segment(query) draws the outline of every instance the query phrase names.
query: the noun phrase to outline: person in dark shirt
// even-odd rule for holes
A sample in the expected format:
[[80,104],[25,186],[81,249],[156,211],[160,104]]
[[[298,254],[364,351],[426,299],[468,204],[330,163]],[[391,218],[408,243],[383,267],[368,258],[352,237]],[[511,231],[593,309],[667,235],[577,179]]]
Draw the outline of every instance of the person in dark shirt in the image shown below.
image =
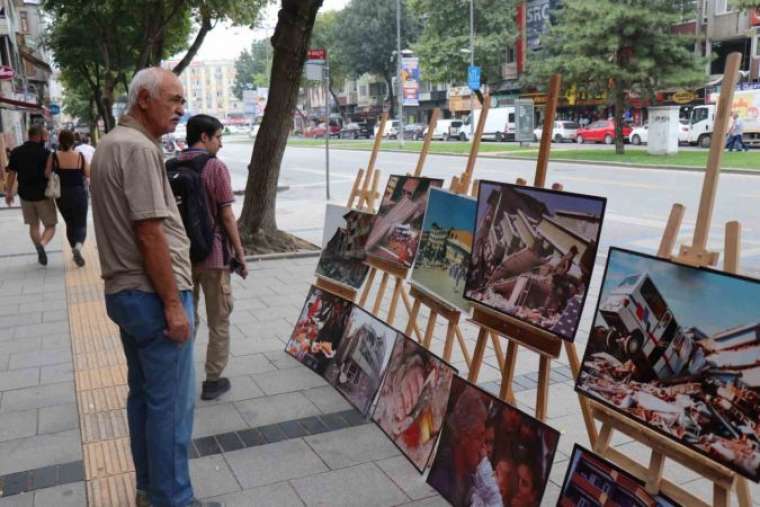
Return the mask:
[[[45,192],[47,181],[45,174],[45,167],[49,152],[44,146],[47,137],[47,133],[43,126],[34,125],[28,130],[28,141],[11,151],[8,169],[5,200],[9,207],[14,202],[13,185],[18,180],[18,192],[21,202],[22,212],[25,224],[29,225],[29,233],[38,255],[38,261],[42,266],[47,265],[47,256],[44,248],[53,238],[57,221],[57,212],[53,199],[46,197]],[[40,233],[40,221],[45,229]]]

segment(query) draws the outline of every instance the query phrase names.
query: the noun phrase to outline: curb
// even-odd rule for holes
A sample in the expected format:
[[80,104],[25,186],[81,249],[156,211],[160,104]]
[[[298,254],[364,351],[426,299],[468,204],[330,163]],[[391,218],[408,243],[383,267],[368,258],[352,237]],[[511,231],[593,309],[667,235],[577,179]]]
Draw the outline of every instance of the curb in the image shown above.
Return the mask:
[[[280,186],[277,186],[276,191],[277,193],[282,192],[290,190],[290,186],[288,185],[284,185]],[[245,189],[240,189],[238,190],[233,190],[233,195],[237,196],[241,196],[245,194]]]
[[262,254],[246,256],[246,261],[257,262],[277,260],[308,258],[319,257],[321,254],[321,250],[299,250],[297,251],[267,254]]

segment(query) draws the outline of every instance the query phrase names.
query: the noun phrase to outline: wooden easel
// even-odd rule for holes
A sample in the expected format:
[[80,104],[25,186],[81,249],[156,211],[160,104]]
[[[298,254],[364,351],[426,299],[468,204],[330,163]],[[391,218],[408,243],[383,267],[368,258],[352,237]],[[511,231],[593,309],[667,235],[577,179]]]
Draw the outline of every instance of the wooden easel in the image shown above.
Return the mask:
[[[601,427],[598,437],[593,443],[594,451],[630,471],[646,482],[647,491],[653,494],[661,492],[684,505],[707,507],[727,507],[730,503],[730,491],[735,490],[740,507],[750,507],[752,503],[747,479],[710,459],[591,399],[587,399],[593,419],[600,421]],[[741,58],[740,53],[731,53],[727,59],[725,75],[718,107],[707,167],[703,185],[694,237],[691,245],[681,245],[678,255],[672,255],[685,210],[681,204],[674,204],[659,247],[657,256],[687,265],[699,267],[717,265],[719,252],[706,250],[716,195],[724,140]],[[713,502],[708,503],[663,477],[666,459],[671,459],[696,472],[713,483]],[[615,429],[652,449],[648,466],[644,466],[610,446]],[[735,274],[739,268],[741,225],[737,222],[730,222],[726,224],[723,270]]]
[[[365,307],[371,289],[378,272],[382,272],[381,281],[370,313],[378,317],[389,279],[393,278],[393,290],[386,320],[388,324],[393,325],[396,316],[399,298],[403,303],[408,315],[411,315],[412,307],[409,297],[404,288],[404,280],[408,277],[409,269],[378,258],[368,258],[366,262],[370,268],[359,302],[360,306]],[[427,131],[413,176],[417,177],[421,176],[425,161],[428,153],[439,114],[439,109],[434,109],[429,122]],[[415,334],[419,342],[422,342],[422,336],[416,323],[412,321],[411,329]]]

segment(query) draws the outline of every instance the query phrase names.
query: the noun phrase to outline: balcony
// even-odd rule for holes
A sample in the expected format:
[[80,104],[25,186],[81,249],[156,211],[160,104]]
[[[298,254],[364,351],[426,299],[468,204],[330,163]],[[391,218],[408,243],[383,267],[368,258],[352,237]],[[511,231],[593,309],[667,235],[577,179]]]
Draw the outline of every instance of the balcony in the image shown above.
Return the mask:
[[0,36],[8,36],[12,34],[15,34],[15,30],[12,29],[12,25],[11,20],[7,15],[2,15],[4,16],[0,16]]

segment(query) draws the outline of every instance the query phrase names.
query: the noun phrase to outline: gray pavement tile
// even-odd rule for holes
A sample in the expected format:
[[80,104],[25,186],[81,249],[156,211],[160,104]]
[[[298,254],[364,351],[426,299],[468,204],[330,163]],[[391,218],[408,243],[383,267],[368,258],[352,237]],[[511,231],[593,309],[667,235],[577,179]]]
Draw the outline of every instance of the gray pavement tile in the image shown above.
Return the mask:
[[336,413],[330,414],[324,414],[319,417],[320,421],[328,428],[328,431],[335,431],[347,428],[351,426],[346,420]]
[[303,507],[303,503],[288,482],[283,482],[275,484],[268,485],[229,494],[213,498],[216,501],[223,502],[226,507]]
[[78,430],[73,430],[58,433],[18,439],[0,443],[0,475],[38,468],[43,466],[66,463],[82,459],[81,438]]
[[263,373],[276,370],[275,368],[263,354],[251,354],[253,355],[235,356],[230,357],[227,365],[224,371],[224,375],[230,377]]
[[290,481],[294,488],[307,505],[321,506],[328,505],[333,507],[344,506],[390,506],[405,502],[408,498],[374,463],[368,463],[358,466],[311,476]]
[[221,449],[216,439],[212,436],[207,436],[199,438],[193,440],[193,443],[200,457],[218,454],[221,453]]
[[[52,323],[45,323],[29,325],[25,325],[21,327],[15,327],[14,339],[24,338],[41,337],[60,333],[62,329],[62,323],[54,322]],[[46,292],[45,296],[47,296]]]
[[205,498],[224,494],[241,490],[240,486],[231,471],[227,463],[221,455],[215,455],[196,459],[190,461],[190,474],[194,493],[196,497]]
[[283,349],[284,345],[280,339],[274,336],[268,337],[247,337],[231,342],[231,354],[234,356],[246,356],[252,354],[270,353]]
[[301,438],[285,441],[232,452],[224,455],[238,481],[245,490],[259,486],[307,476],[328,470],[322,461]]
[[11,355],[9,366],[11,370],[31,367],[35,367],[58,364],[65,362],[71,362],[71,350],[69,346],[64,348],[50,350],[16,353]]
[[[243,376],[228,377],[230,381],[231,385],[230,391],[215,400],[208,401],[199,399],[196,403],[196,408],[206,406],[213,406],[230,402],[253,399],[264,396],[264,392],[259,388],[250,376],[242,375]],[[203,368],[196,368],[196,391],[200,397],[202,382],[204,377]]]
[[310,370],[304,367],[300,369],[278,370],[266,373],[258,374],[252,376],[257,385],[268,395],[272,395],[309,389],[315,387],[326,385],[326,381]]
[[[288,337],[292,334],[293,326],[290,322],[282,318],[267,322],[258,322],[254,325],[247,326],[243,327],[237,326],[245,336],[249,338],[267,339],[268,338],[283,338]],[[299,316],[300,308],[296,310],[292,310],[295,317]],[[258,311],[268,311],[268,309]]]
[[425,476],[419,473],[413,465],[403,456],[397,456],[375,462],[406,495],[413,500],[417,500],[426,498],[436,494],[436,491],[426,483]]
[[11,496],[4,498],[0,498],[0,507],[34,507],[34,493],[24,493],[17,495]]
[[68,322],[68,310],[50,310],[43,312],[42,317],[42,322],[60,322],[63,324]]
[[40,384],[47,384],[63,382],[73,382],[74,380],[73,363],[69,361],[64,363],[45,366],[42,366],[40,370]]
[[296,438],[304,436],[309,435],[309,433],[299,422],[295,421],[287,421],[279,424],[281,429],[285,433],[288,438]]
[[[0,316],[14,315],[19,313],[20,309],[18,304],[13,303],[7,304],[0,305]],[[33,309],[24,308],[24,310],[29,312],[34,311]],[[0,292],[4,292],[4,286],[0,288]]]
[[40,337],[36,337],[21,339],[10,339],[2,342],[2,333],[0,333],[0,354],[10,354],[34,351],[40,350],[42,340]]
[[72,462],[59,466],[60,482],[65,484],[75,482],[79,482],[84,480],[84,464],[81,460],[76,462]]
[[50,466],[41,467],[31,472],[31,489],[35,490],[48,488],[56,485],[58,478],[58,465],[48,465]]
[[215,437],[223,452],[230,452],[244,448],[246,446],[236,432],[230,432],[217,435]]
[[396,447],[378,427],[369,424],[336,431],[305,437],[305,441],[321,458],[331,469],[343,468],[366,462],[382,459],[398,455],[399,451]]
[[278,369],[286,369],[293,368],[302,367],[301,363],[288,354],[282,350],[271,352],[266,352],[265,355],[274,366]]
[[309,417],[305,418],[299,419],[297,421],[307,432],[307,434],[313,435],[329,431],[327,426],[321,421],[319,417]]
[[78,482],[40,490],[34,492],[34,507],[81,507],[87,504],[85,482]]
[[[236,299],[234,305],[235,311],[248,310],[258,310],[265,309],[267,306],[260,297],[255,296],[251,296],[244,299]],[[235,315],[233,311],[233,316]]]
[[258,429],[253,428],[253,429],[242,430],[237,432],[238,436],[242,441],[246,447],[252,447],[265,444],[267,442],[265,438]]
[[6,371],[8,369],[8,365],[10,356],[10,354],[9,354],[4,353],[0,354],[0,372]]
[[322,412],[301,392],[292,392],[249,400],[235,402],[235,406],[248,425],[253,427],[317,415]]
[[193,436],[194,438],[244,429],[247,427],[246,423],[240,415],[233,404],[230,402],[208,406],[203,406],[197,403],[194,415],[194,421]]
[[289,439],[285,433],[282,428],[279,424],[272,424],[270,425],[262,426],[257,428],[262,437],[269,443],[274,443]]
[[[430,497],[425,499],[413,501],[408,503],[400,504],[400,507],[450,507],[451,504],[442,497],[436,493],[436,496]],[[551,505],[549,504],[545,504],[546,506]]]
[[61,334],[50,336],[46,336],[42,338],[41,350],[59,349],[71,346],[71,342],[70,337],[68,333],[63,333],[65,334]]
[[0,442],[32,436],[36,434],[37,414],[36,410],[28,410],[26,411],[11,412],[5,413],[0,413]]
[[34,367],[32,368],[16,369],[0,372],[0,391],[6,391],[39,385],[40,372],[39,368]]
[[2,400],[0,404],[0,412],[3,412],[68,404],[75,402],[74,387],[73,382],[62,382],[64,383],[51,384],[20,389],[4,392]]
[[73,403],[49,407],[43,407],[38,410],[38,434],[53,433],[79,428],[79,416],[77,406]]
[[0,316],[0,329],[4,329],[42,323],[42,312],[34,312],[32,313],[19,313],[8,315]]
[[30,490],[31,488],[31,481],[30,474],[25,471],[17,472],[5,475],[2,486],[4,495],[7,496],[19,495]]

